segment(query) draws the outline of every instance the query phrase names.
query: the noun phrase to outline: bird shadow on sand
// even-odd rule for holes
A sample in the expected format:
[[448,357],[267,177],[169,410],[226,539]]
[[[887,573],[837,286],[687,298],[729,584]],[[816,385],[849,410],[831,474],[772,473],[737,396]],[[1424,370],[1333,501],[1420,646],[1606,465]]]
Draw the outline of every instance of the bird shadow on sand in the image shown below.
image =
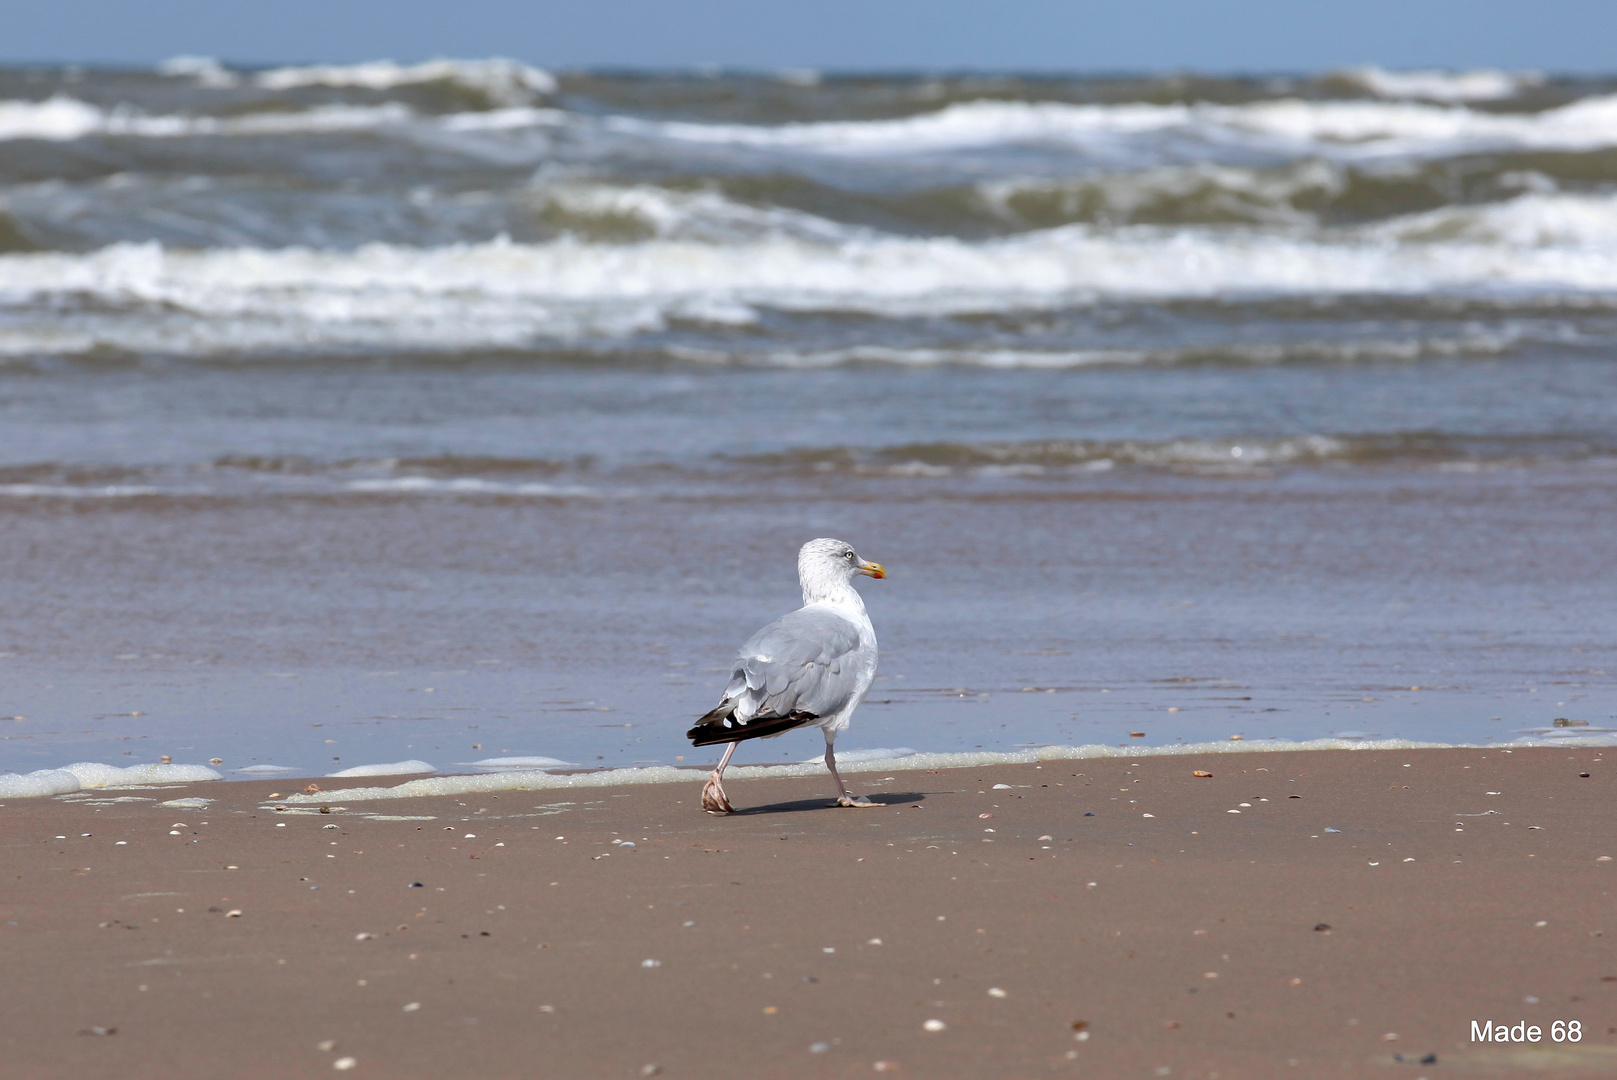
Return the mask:
[[[815,798],[775,803],[737,809],[732,816],[791,813],[824,810],[847,810],[852,808],[837,807],[828,795]],[[880,792],[866,794],[870,801],[878,806],[898,806],[919,804],[926,799],[925,793]]]

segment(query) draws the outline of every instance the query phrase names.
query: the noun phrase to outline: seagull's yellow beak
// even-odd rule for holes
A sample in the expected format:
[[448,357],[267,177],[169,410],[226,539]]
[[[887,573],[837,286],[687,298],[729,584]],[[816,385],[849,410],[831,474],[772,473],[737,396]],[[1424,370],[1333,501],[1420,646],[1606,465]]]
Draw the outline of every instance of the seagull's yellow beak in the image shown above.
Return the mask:
[[857,568],[857,573],[865,575],[875,579],[882,579],[886,577],[886,572],[884,568],[881,564],[870,562],[861,562]]

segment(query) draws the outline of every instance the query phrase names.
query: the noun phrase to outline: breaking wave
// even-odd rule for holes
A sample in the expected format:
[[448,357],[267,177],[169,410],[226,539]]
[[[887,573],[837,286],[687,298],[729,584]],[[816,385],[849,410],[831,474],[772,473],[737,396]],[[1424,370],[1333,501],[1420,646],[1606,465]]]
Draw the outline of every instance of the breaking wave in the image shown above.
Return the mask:
[[1525,90],[1542,84],[1544,78],[1536,72],[1508,72],[1495,69],[1482,69],[1459,72],[1436,70],[1391,71],[1374,66],[1331,72],[1326,78],[1347,83],[1384,98],[1415,99],[1444,102],[1495,101],[1513,97]]
[[162,138],[394,127],[407,122],[448,132],[508,132],[537,127],[563,127],[575,138],[598,141],[626,138],[849,158],[899,158],[1019,146],[1045,146],[1083,154],[1092,163],[1137,166],[1219,160],[1235,164],[1255,154],[1285,158],[1315,156],[1342,161],[1427,158],[1468,153],[1549,150],[1584,151],[1617,145],[1617,95],[1590,96],[1535,112],[1496,112],[1459,105],[1464,96],[1422,101],[1419,94],[1386,95],[1400,100],[1282,98],[1234,104],[1208,102],[1084,104],[1047,101],[962,100],[929,112],[891,118],[747,124],[658,119],[624,114],[592,115],[536,106],[557,88],[549,74],[506,60],[281,68],[241,77],[198,60],[183,73],[216,84],[236,78],[268,92],[324,87],[388,92],[402,87],[451,84],[477,96],[458,112],[420,114],[402,99],[329,104],[287,101],[273,109],[222,115],[145,112],[127,104],[106,108],[61,92],[42,101],[0,100],[0,139],[70,140],[96,135]]
[[495,103],[508,106],[530,104],[536,96],[552,94],[558,89],[556,79],[546,71],[503,58],[477,60],[438,59],[411,65],[401,65],[391,61],[377,61],[346,65],[321,65],[276,68],[255,73],[250,77],[255,85],[274,90],[280,90],[311,86],[352,87],[381,91],[409,85],[438,82],[453,83],[485,94]]
[[296,111],[256,113],[231,117],[199,115],[148,115],[121,108],[108,109],[65,96],[55,96],[39,102],[0,101],[0,141],[27,139],[69,141],[95,136],[118,136],[161,139],[203,136],[255,136],[296,133],[364,130],[402,123],[413,115],[409,107],[391,101],[375,105],[325,105]]
[[1554,460],[1617,459],[1617,437],[1594,435],[1534,436],[1473,436],[1428,432],[1393,432],[1376,434],[1246,437],[1106,440],[1056,439],[1007,442],[913,444],[873,448],[827,447],[739,458],[747,464],[791,471],[915,477],[942,477],[965,473],[1031,476],[1069,472],[1106,471],[1122,465],[1231,472],[1281,466],[1490,463],[1499,464]]
[[1168,301],[1298,295],[1459,296],[1510,303],[1525,297],[1558,298],[1578,306],[1617,292],[1617,195],[1528,194],[1499,204],[1450,207],[1355,228],[1312,230],[1068,226],[983,242],[874,235],[818,239],[787,231],[726,244],[660,238],[625,244],[599,244],[567,238],[537,245],[499,241],[424,249],[376,244],[349,251],[244,248],[182,251],[151,244],[117,244],[88,254],[36,253],[0,255],[0,356],[65,356],[106,353],[208,356],[256,353],[396,349],[420,352],[533,348],[545,342],[628,337],[686,324],[733,328],[754,325],[763,309],[919,317],[1062,309],[1105,301]]
[[936,112],[887,120],[806,122],[767,126],[644,120],[630,117],[609,117],[602,122],[611,130],[688,142],[799,151],[843,157],[926,154],[1020,144],[1042,144],[1081,149],[1100,159],[1141,165],[1154,155],[1214,161],[1241,151],[1354,160],[1516,150],[1584,150],[1617,144],[1617,95],[1591,97],[1535,113],[1494,113],[1457,106],[1405,101],[1279,99],[1238,105],[1133,103],[1114,105],[1080,105],[1049,102],[981,101],[952,104]]
[[213,57],[176,56],[157,65],[157,72],[168,77],[193,79],[199,86],[210,89],[234,88],[245,84],[272,90],[285,90],[313,87],[345,88],[381,91],[429,83],[449,83],[487,96],[492,102],[504,105],[531,104],[535,97],[555,93],[558,83],[549,72],[508,59],[438,59],[405,66],[389,60],[354,63],[279,67],[247,73],[234,71]]

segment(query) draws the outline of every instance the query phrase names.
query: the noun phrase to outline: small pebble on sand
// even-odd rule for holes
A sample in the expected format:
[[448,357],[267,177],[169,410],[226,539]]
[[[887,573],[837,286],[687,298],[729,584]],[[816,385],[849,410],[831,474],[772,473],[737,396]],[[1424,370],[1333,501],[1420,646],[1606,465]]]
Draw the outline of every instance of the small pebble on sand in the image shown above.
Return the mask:
[[989,996],[1002,999],[1008,996],[1007,991],[1002,988],[996,987],[990,987],[987,992]]
[[922,1026],[925,1031],[932,1032],[940,1032],[946,1030],[947,1024],[942,1020],[933,1018],[925,1021]]
[[349,1056],[336,1059],[331,1066],[336,1070],[341,1071],[346,1071],[354,1068],[357,1064],[357,1059]]

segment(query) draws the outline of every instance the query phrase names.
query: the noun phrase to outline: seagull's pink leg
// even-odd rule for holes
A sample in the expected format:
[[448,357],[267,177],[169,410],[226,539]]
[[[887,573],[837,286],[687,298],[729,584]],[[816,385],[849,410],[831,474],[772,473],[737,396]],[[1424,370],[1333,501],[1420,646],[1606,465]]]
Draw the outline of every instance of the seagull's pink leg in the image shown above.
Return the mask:
[[731,742],[727,747],[719,763],[711,775],[703,789],[701,799],[702,808],[709,813],[731,813],[735,812],[722,787],[721,777],[739,743]]
[[836,767],[834,753],[830,739],[828,737],[825,758],[826,764],[839,790],[840,796],[834,805],[841,807],[872,808],[881,805],[875,803],[863,796],[855,797],[849,792]]

